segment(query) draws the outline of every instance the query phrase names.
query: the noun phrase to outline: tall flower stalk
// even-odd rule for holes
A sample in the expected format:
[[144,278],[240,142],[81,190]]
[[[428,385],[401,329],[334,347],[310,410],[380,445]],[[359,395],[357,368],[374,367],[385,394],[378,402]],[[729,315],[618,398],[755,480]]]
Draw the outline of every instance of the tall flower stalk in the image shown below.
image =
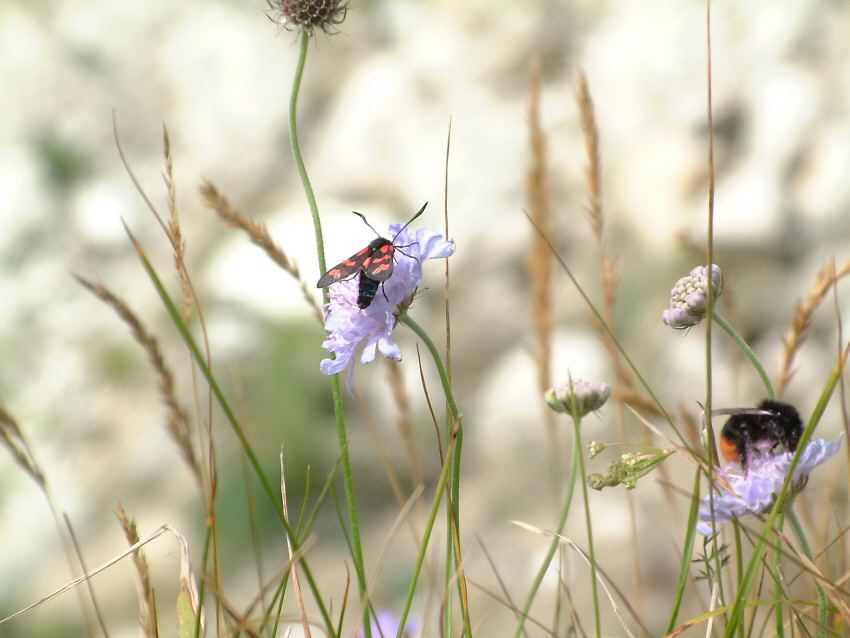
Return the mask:
[[587,479],[583,456],[583,448],[580,429],[582,417],[602,407],[610,395],[610,387],[604,383],[593,384],[580,380],[570,380],[567,384],[549,389],[544,396],[546,402],[554,411],[568,414],[572,417],[574,436],[570,462],[570,472],[565,499],[551,543],[529,591],[522,609],[513,636],[519,638],[532,605],[546,572],[560,544],[563,532],[570,510],[577,480],[580,474],[582,484],[591,569],[595,624],[597,637],[601,635],[600,614],[598,599],[595,556],[587,488]]
[[[357,578],[359,595],[363,605],[363,631],[365,638],[372,638],[369,614],[368,596],[362,547],[358,512],[354,488],[341,393],[340,381],[337,375],[332,375],[331,380],[332,396],[340,450],[344,490],[348,509],[353,559]],[[303,159],[299,142],[297,126],[297,106],[311,32],[303,28],[300,34],[299,52],[292,87],[289,106],[289,130],[292,153],[311,213],[314,228],[319,270],[325,273],[326,265],[321,221],[314,192]],[[323,292],[323,300],[326,305],[329,301],[329,295],[326,288]]]

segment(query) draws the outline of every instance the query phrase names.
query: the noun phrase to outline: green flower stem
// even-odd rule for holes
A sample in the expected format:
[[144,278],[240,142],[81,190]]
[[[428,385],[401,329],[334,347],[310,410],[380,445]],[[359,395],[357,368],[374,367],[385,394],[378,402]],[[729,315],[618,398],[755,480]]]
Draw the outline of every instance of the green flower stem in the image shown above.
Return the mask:
[[[315,196],[301,152],[297,128],[297,105],[310,37],[307,32],[301,32],[299,54],[294,75],[289,104],[289,133],[292,153],[312,216],[320,272],[326,272],[326,264],[321,221]],[[326,304],[328,301],[328,290],[323,288],[323,297]]]
[[591,517],[584,459],[580,428],[581,421],[576,410],[577,405],[573,405],[573,412],[574,434],[575,438],[574,445],[579,451],[578,455],[584,504],[586,527],[591,568],[591,578],[595,625],[597,638],[601,638],[601,625],[600,610],[598,594],[597,571],[592,531]]
[[452,470],[451,483],[452,501],[450,505],[454,511],[455,529],[450,529],[448,534],[456,536],[454,543],[463,618],[466,638],[472,638],[471,624],[469,615],[467,587],[461,559],[460,536],[460,505],[459,494],[463,433],[462,418],[453,393],[448,375],[437,347],[422,327],[405,312],[398,316],[398,321],[411,329],[425,345],[433,359],[443,387],[445,398],[453,420],[451,431],[456,431],[455,438],[455,450],[451,459],[446,458],[446,464],[451,463]]
[[[786,513],[787,518],[790,522],[797,538],[806,557],[813,561],[814,557],[806,535],[793,507],[788,507]],[[826,634],[827,610],[826,597],[821,587],[816,582],[816,592],[818,604],[818,613],[817,638],[825,638]]]
[[[365,638],[371,638],[371,624],[369,614],[368,594],[361,540],[358,513],[354,489],[344,416],[339,376],[334,374],[331,378],[333,402],[342,464],[344,489],[346,497],[351,533],[353,558],[358,581],[359,594],[363,612],[363,626]],[[301,31],[299,53],[292,86],[289,107],[289,130],[292,153],[312,216],[320,272],[325,272],[326,266],[321,221],[316,200],[300,149],[297,127],[297,105],[310,37],[306,31]],[[328,290],[323,289],[323,298],[325,303],[329,301]]]
[[775,391],[767,373],[758,357],[746,342],[715,308],[712,312],[712,318],[736,343],[741,350],[749,359],[759,375],[765,387],[769,399],[775,399]]
[[542,581],[557,550],[560,545],[560,537],[563,532],[570,509],[577,477],[581,451],[578,444],[574,442],[571,453],[570,466],[570,473],[567,486],[567,490],[564,502],[553,538],[546,555],[535,577],[522,609],[514,634],[514,638],[518,638],[523,629],[524,624]]

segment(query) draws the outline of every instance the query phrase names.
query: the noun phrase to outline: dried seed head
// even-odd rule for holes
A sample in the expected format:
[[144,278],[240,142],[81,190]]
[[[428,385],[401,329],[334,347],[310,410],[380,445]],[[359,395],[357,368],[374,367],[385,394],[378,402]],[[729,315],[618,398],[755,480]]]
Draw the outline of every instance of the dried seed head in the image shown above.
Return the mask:
[[672,450],[653,449],[634,452],[627,452],[621,455],[619,459],[611,463],[605,473],[588,474],[587,483],[591,488],[598,490],[619,485],[623,485],[630,490],[635,488],[639,479],[653,470],[672,454]]
[[344,21],[347,9],[347,3],[343,0],[267,0],[274,13],[273,21],[287,29],[295,29],[312,35],[317,27],[329,35],[336,32],[336,26]]

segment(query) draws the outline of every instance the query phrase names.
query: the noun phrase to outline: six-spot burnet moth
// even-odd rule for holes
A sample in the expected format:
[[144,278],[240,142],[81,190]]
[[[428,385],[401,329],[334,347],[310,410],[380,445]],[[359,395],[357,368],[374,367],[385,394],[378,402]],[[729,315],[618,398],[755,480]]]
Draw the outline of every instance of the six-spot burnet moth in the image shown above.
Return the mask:
[[323,288],[341,280],[360,275],[357,303],[361,309],[366,309],[372,303],[379,285],[388,280],[393,271],[395,249],[404,247],[395,246],[394,242],[398,235],[418,217],[422,214],[427,206],[427,201],[419,210],[396,234],[392,240],[383,237],[373,228],[362,214],[355,212],[379,237],[373,240],[364,248],[327,271],[317,282],[317,288]]

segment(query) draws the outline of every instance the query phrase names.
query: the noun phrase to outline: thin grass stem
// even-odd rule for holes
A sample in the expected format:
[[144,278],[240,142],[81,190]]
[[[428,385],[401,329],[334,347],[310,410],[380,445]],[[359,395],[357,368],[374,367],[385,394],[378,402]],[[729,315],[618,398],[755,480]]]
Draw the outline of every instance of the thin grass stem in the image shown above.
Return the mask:
[[518,638],[523,631],[524,625],[534,600],[544,577],[554,556],[561,544],[561,538],[571,506],[578,473],[580,449],[575,440],[571,451],[570,472],[567,484],[567,491],[557,524],[556,531],[546,555],[536,575],[525,601],[514,632],[514,638]]
[[670,634],[675,629],[678,615],[682,603],[690,572],[691,558],[695,542],[697,518],[699,510],[700,496],[701,471],[695,471],[694,485],[691,495],[691,500],[685,541],[673,609],[665,633]]
[[[774,609],[775,630],[777,638],[784,638],[784,624],[783,601],[785,597],[781,579],[782,538],[780,534],[777,534],[774,547],[774,571],[773,575],[775,600]],[[777,524],[777,529],[781,531],[784,525],[785,515],[780,513]],[[744,622],[739,627],[739,636],[743,628]]]
[[[813,561],[814,557],[807,537],[793,506],[786,509],[785,514],[791,525],[806,557]],[[827,610],[826,597],[821,587],[815,581],[818,610],[817,629],[817,638],[825,638],[827,631],[826,627],[827,617]]]
[[445,398],[453,420],[451,431],[455,448],[451,459],[446,458],[446,463],[452,465],[451,486],[451,500],[450,507],[453,511],[454,521],[450,528],[449,535],[454,537],[454,549],[465,635],[469,638],[473,638],[468,603],[468,591],[462,561],[462,556],[460,544],[460,484],[461,456],[463,440],[463,431],[462,418],[452,390],[451,383],[439,352],[434,342],[421,326],[406,313],[402,313],[397,320],[411,329],[425,345],[433,359],[444,391]]
[[[411,607],[419,576],[421,572],[430,537],[432,531],[447,482],[450,470],[452,468],[451,457],[455,452],[455,445],[450,445],[446,453],[446,460],[443,465],[435,491],[422,539],[419,545],[419,550],[402,612],[399,619],[397,638],[403,638],[406,623]],[[458,422],[457,427],[460,427]]]

